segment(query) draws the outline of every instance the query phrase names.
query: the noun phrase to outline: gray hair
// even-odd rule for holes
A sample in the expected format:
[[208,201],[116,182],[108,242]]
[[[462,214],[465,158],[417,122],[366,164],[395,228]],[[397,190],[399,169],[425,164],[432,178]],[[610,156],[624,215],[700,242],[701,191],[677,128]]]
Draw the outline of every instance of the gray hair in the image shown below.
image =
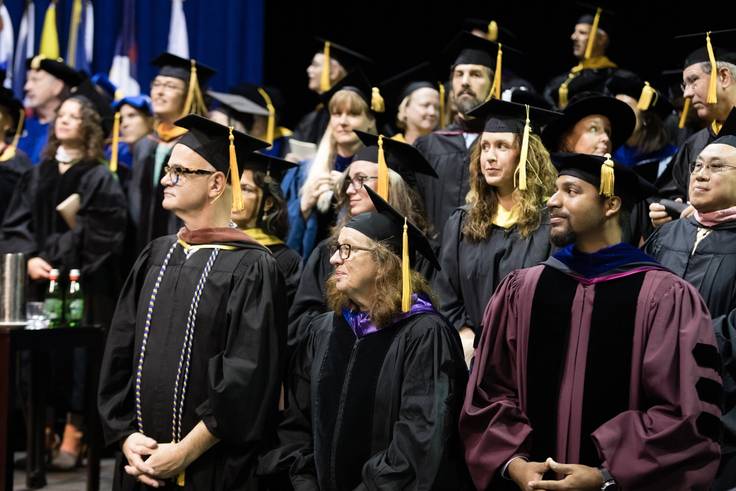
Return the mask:
[[[729,71],[731,78],[736,81],[736,65],[732,63],[721,61],[717,61],[716,65],[718,70],[725,68]],[[710,62],[703,62],[699,64],[701,69],[705,74],[711,74],[711,66]]]

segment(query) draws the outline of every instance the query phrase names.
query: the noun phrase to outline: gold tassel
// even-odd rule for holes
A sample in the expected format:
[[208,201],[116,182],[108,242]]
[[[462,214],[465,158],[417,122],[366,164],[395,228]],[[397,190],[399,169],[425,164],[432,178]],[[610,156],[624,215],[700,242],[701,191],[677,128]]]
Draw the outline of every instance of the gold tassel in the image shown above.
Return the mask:
[[199,84],[196,66],[196,62],[193,58],[190,62],[191,64],[187,95],[185,101],[184,109],[182,115],[195,114],[202,116],[206,116],[207,110]]
[[373,112],[379,113],[383,113],[385,110],[385,103],[383,98],[378,87],[373,87],[371,95],[371,102],[370,107]]
[[487,32],[487,38],[488,40],[493,42],[497,42],[498,38],[498,26],[496,22],[497,21],[491,20],[488,25]]
[[267,93],[264,89],[259,87],[258,91],[265,101],[267,109],[269,114],[268,119],[266,140],[269,144],[273,144],[274,137],[275,131],[275,109],[272,103],[271,99]]
[[636,107],[640,110],[645,111],[649,109],[652,103],[653,99],[657,92],[651,87],[649,83],[645,81]]
[[591,57],[597,32],[601,14],[602,10],[601,8],[597,8],[593,21],[586,46],[584,57],[585,60],[587,60]]
[[446,106],[446,96],[444,83],[440,82],[438,83],[439,95],[439,129],[445,128],[447,123]]
[[120,137],[120,120],[121,116],[119,111],[116,111],[114,118],[114,123],[112,131],[111,154],[109,165],[109,169],[112,173],[116,173],[118,169],[118,149]]
[[492,98],[501,99],[502,72],[502,47],[501,43],[498,43],[497,58],[492,87],[486,99],[486,101]]
[[711,104],[717,103],[717,89],[718,73],[717,64],[710,38],[710,31],[706,33],[706,44],[709,61],[711,65],[711,70],[707,95],[706,103]]
[[569,79],[562,83],[558,89],[558,105],[562,110],[567,106],[568,102],[568,82],[571,78],[567,78]]
[[179,487],[184,487],[185,485],[185,471],[183,471],[177,475],[177,477],[176,482]]
[[688,114],[690,110],[691,104],[691,98],[687,97],[684,101],[683,110],[682,110],[678,124],[678,128],[684,128],[687,120]]
[[518,187],[519,190],[527,190],[527,160],[529,143],[530,133],[530,116],[529,118],[530,109],[529,105],[525,105],[526,109],[526,117],[522,140],[518,167],[519,171],[518,176],[519,176]]
[[387,203],[389,199],[389,176],[388,167],[385,158],[383,146],[383,135],[378,135],[378,169],[377,188],[377,192]]
[[404,220],[402,239],[402,312],[408,312],[411,307],[411,297],[412,293],[411,274],[409,255],[408,232],[408,226],[406,216]]
[[25,116],[25,112],[22,107],[19,112],[19,116],[18,123],[16,127],[16,131],[13,138],[11,145],[14,152],[17,147],[20,139],[21,138],[24,125]]
[[325,40],[323,51],[323,62],[321,75],[320,82],[320,90],[322,93],[326,92],[331,89],[330,78],[330,67],[331,63],[330,56],[330,42]]
[[240,178],[238,168],[237,158],[234,143],[233,126],[229,127],[229,162],[232,192],[232,211],[242,211],[244,207],[242,192],[240,185]]
[[601,167],[600,185],[599,194],[608,197],[614,196],[615,177],[614,174],[614,163],[611,159],[611,155],[607,153],[605,155],[606,159]]

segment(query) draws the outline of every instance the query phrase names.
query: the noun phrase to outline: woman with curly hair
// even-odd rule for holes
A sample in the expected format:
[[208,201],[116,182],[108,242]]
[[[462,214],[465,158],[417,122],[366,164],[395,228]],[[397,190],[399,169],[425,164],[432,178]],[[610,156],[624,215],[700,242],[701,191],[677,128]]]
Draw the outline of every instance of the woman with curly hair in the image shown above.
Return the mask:
[[312,320],[307,337],[298,345],[287,384],[287,409],[278,433],[278,445],[261,459],[259,472],[270,477],[285,476],[298,489],[299,484],[310,483],[309,489],[467,489],[467,473],[458,444],[457,417],[467,378],[458,334],[434,308],[426,279],[411,266],[417,252],[431,262],[437,261],[425,236],[398,211],[369,190],[376,211],[357,214],[341,229],[330,260],[335,269],[327,283],[327,300],[330,310]]
[[507,274],[517,269],[531,266],[546,259],[550,252],[548,220],[545,205],[546,200],[554,191],[556,173],[548,153],[537,134],[529,129],[525,130],[525,122],[529,120],[535,129],[557,117],[558,113],[501,100],[490,100],[472,111],[473,117],[487,119],[478,145],[473,150],[470,161],[470,191],[466,198],[466,205],[455,210],[445,225],[440,258],[442,269],[435,279],[434,287],[439,299],[440,310],[460,333],[468,363],[472,354],[475,337],[480,334],[482,316],[487,303],[495,288]]

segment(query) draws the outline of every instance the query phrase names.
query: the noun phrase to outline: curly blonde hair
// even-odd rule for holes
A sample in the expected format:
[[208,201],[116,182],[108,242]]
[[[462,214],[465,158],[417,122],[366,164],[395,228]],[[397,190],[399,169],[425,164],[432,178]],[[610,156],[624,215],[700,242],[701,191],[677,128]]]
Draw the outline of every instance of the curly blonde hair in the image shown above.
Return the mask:
[[[518,196],[517,211],[518,217],[517,226],[521,235],[525,238],[532,233],[539,227],[541,219],[540,208],[544,202],[554,191],[557,173],[550,159],[549,154],[538,135],[532,133],[530,136],[526,166],[527,172],[527,190],[517,190]],[[498,205],[498,199],[495,188],[487,184],[481,170],[481,164],[480,160],[481,152],[480,145],[476,144],[471,151],[470,164],[470,190],[466,197],[469,210],[463,228],[463,233],[472,241],[480,241],[486,239],[492,226],[492,221],[496,214]],[[516,135],[515,144],[520,145],[520,136]],[[517,164],[515,176],[519,173]]]
[[[377,266],[377,272],[374,280],[375,294],[368,309],[371,320],[377,327],[382,328],[388,326],[397,314],[401,313],[402,290],[401,258],[386,245],[382,242],[372,241],[371,250],[372,257]],[[357,305],[343,292],[339,291],[336,287],[335,277],[333,273],[326,282],[326,298],[329,308],[338,315],[342,315],[342,309],[347,308],[353,310],[357,309]],[[435,305],[435,301],[428,282],[421,274],[412,269],[411,274],[412,292],[427,297]]]

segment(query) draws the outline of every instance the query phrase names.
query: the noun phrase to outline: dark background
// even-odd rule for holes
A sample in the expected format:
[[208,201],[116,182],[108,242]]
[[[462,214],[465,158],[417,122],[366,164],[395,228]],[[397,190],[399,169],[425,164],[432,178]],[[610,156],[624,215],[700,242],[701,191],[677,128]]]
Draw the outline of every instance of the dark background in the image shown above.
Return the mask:
[[[305,2],[288,7],[280,2],[265,0],[265,20],[264,83],[280,87],[287,95],[289,106],[286,122],[293,125],[300,115],[312,109],[318,98],[306,88],[306,68],[315,52],[322,47],[312,40],[314,35],[324,36],[335,42],[351,47],[375,60],[377,64],[367,73],[374,83],[437,54],[461,27],[463,19],[469,17],[492,19],[513,32],[517,39],[505,42],[524,51],[524,58],[512,66],[515,72],[534,83],[540,91],[550,78],[570,69],[575,63],[569,38],[577,19],[586,10],[572,1],[557,2],[527,1],[503,2],[494,1],[476,2],[452,1],[448,2],[378,1],[364,3],[343,1]],[[685,2],[658,1],[630,1],[604,2],[599,5],[615,12],[608,56],[621,67],[636,72],[654,84],[664,69],[679,69],[686,54],[697,47],[673,39],[673,35],[736,27],[736,2],[708,2],[700,0]]]

